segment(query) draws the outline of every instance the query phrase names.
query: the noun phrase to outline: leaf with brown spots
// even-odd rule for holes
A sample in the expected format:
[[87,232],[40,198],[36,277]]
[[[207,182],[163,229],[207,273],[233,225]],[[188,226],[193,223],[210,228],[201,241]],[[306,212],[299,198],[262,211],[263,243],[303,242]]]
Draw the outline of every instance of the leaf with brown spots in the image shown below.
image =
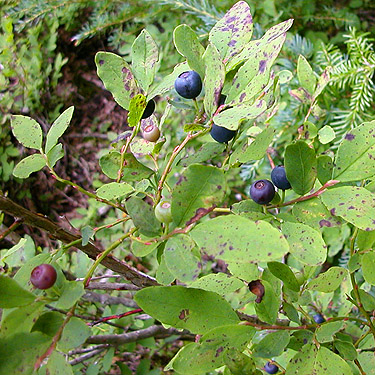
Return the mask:
[[375,120],[370,122],[366,122],[354,129],[350,130],[342,140],[337,152],[333,178],[342,181],[356,181],[369,178],[375,175]]
[[200,248],[201,252],[206,253],[224,261],[242,263],[278,260],[289,251],[289,245],[279,230],[268,223],[263,221],[254,222],[238,215],[226,215],[204,222],[196,226],[190,233],[191,236]]
[[216,48],[213,44],[209,44],[204,54],[204,60],[206,67],[204,82],[205,93],[204,100],[204,105],[205,111],[210,118],[214,112],[215,112],[218,106],[219,101],[223,84],[225,80],[225,67],[222,61]]
[[196,334],[203,334],[216,327],[231,324],[237,324],[239,320],[238,316],[227,301],[216,293],[193,288],[188,288],[181,286],[163,287],[162,286],[144,288],[136,293],[134,299],[143,311],[162,323],[170,325],[176,328],[186,329]]
[[322,273],[316,278],[310,281],[307,286],[307,289],[312,290],[319,291],[325,293],[329,293],[334,291],[339,288],[341,284],[348,275],[348,271],[344,268],[340,267],[330,267],[326,272]]
[[289,362],[286,369],[285,375],[319,375],[323,374],[328,375],[352,375],[353,373],[350,367],[342,358],[325,347],[320,346],[319,350],[314,344],[308,344],[303,347]]
[[234,348],[240,350],[244,350],[255,333],[254,327],[235,325],[224,325],[226,326],[217,327],[208,332],[201,337],[198,343],[191,343],[181,348],[174,358],[167,366],[164,370],[173,369],[180,374],[193,375],[200,375],[204,373],[209,372],[223,365],[227,351]]
[[304,224],[289,222],[284,222],[282,225],[282,232],[289,244],[290,248],[290,253],[300,262],[307,265],[318,265],[323,264],[327,256],[327,247],[320,232]]
[[222,60],[227,60],[229,59],[243,49],[243,48],[251,39],[253,28],[253,23],[249,5],[244,1],[239,1],[227,12],[221,20],[219,20],[211,30],[209,34],[209,41],[216,46],[220,54]]
[[95,57],[95,61],[97,68],[97,74],[103,82],[106,89],[111,92],[116,102],[123,108],[128,110],[129,108],[130,99],[140,92],[136,81],[130,67],[122,57],[110,52],[98,52]]
[[348,186],[339,187],[330,189],[321,195],[321,200],[333,216],[339,216],[360,229],[367,231],[371,231],[375,230],[375,195],[363,187]]
[[188,167],[181,175],[172,192],[172,208],[171,206],[173,221],[177,227],[184,227],[188,221],[198,213],[201,208],[208,208],[220,204],[224,197],[226,192],[226,182],[224,174],[222,170],[216,167],[193,164]]
[[158,48],[155,42],[152,37],[147,31],[148,30],[143,29],[134,42],[132,46],[132,71],[140,86],[146,94],[153,81],[157,66],[158,58],[159,60],[158,52]]

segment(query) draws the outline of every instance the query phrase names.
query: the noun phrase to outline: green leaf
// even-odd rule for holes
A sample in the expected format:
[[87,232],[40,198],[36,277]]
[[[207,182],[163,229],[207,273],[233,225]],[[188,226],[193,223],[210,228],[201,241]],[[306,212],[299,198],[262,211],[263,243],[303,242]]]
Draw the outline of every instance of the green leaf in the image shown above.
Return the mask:
[[[137,257],[141,257],[145,256],[149,254],[158,247],[160,243],[156,242],[150,242],[147,244],[133,240],[131,246],[131,250],[133,254]],[[148,237],[147,237],[140,235],[142,241],[147,241],[152,239]]]
[[191,153],[184,158],[179,161],[184,166],[182,167],[186,167],[192,164],[197,163],[205,162],[221,154],[225,150],[225,145],[217,142],[208,142],[203,144],[200,148],[193,153]]
[[152,37],[147,31],[148,30],[143,29],[133,43],[132,48],[131,57],[132,55],[132,71],[137,81],[146,94],[148,90],[153,81],[159,57],[158,56],[158,48],[155,42]]
[[185,124],[183,129],[185,133],[186,132],[198,131],[206,129],[205,125],[193,123],[187,123],[189,124]]
[[173,275],[171,273],[166,265],[165,258],[164,254],[162,254],[159,266],[156,273],[156,278],[157,282],[163,285],[168,285],[172,283],[175,279]]
[[235,103],[249,101],[261,91],[269,81],[270,71],[273,64],[281,49],[286,38],[286,31],[292,26],[293,20],[290,19],[270,28],[260,40],[253,40],[247,43],[241,52],[230,60],[227,67],[227,71],[232,69],[242,62],[245,61],[234,77],[228,95],[227,101]]
[[172,206],[171,206],[173,221],[178,227],[183,227],[191,219],[203,209],[210,208],[221,203],[225,195],[226,189],[226,181],[222,170],[212,166],[206,166],[194,164],[189,166],[181,175],[180,178],[172,192]]
[[278,260],[290,250],[287,242],[280,232],[269,223],[262,221],[253,222],[243,217],[235,215],[226,215],[204,222],[196,226],[190,233],[191,236],[201,249],[202,251],[225,261],[229,261],[242,263]]
[[[135,158],[133,154],[128,153],[124,155],[124,164],[122,180],[129,182],[142,180],[149,177],[155,172],[141,163]],[[102,169],[103,173],[112,179],[117,179],[120,167],[121,161],[121,156],[120,152],[116,151],[110,151],[109,153],[102,156],[99,161],[100,166]]]
[[231,261],[227,261],[228,267],[228,269],[232,275],[239,278],[243,280],[255,280],[259,278],[259,272],[258,265],[255,263],[251,263],[251,261],[243,261],[229,260]]
[[351,361],[357,359],[358,354],[356,349],[352,343],[353,342],[344,341],[336,339],[334,341],[334,346],[335,348],[343,359]]
[[73,375],[73,370],[71,366],[66,359],[65,356],[55,351],[49,356],[47,364],[42,367],[41,368],[38,372],[38,375]]
[[28,156],[20,161],[15,167],[13,171],[13,175],[16,177],[21,178],[28,178],[31,173],[36,172],[40,170],[45,166],[46,166],[46,161],[42,155],[40,154],[34,154]]
[[61,338],[58,342],[58,349],[61,351],[66,352],[79,346],[85,342],[87,338],[91,335],[91,329],[83,320],[76,317],[72,317],[65,327],[62,334]]
[[250,144],[247,139],[242,146],[238,146],[234,152],[231,156],[230,160],[232,165],[233,164],[238,162],[242,163],[246,163],[254,160],[258,160],[264,157],[266,153],[267,149],[272,142],[276,131],[276,129],[269,127],[266,128],[254,138]]
[[249,5],[244,1],[239,1],[220,19],[210,31],[209,36],[209,41],[214,45],[215,45],[220,54],[222,60],[228,60],[243,49],[251,39],[253,28],[253,23]]
[[375,121],[366,122],[353,129],[345,135],[337,151],[334,173],[334,179],[337,179],[343,182],[346,181],[356,181],[368,178],[375,175],[375,142],[374,131]]
[[60,328],[64,321],[64,317],[61,313],[53,311],[49,311],[40,316],[33,326],[31,331],[38,331],[47,335],[47,336],[54,337],[58,330]]
[[310,65],[304,56],[300,55],[299,56],[297,63],[297,74],[299,82],[304,89],[305,89],[312,95],[314,92],[315,87],[317,80],[312,69]]
[[252,327],[235,325],[226,325],[212,329],[201,337],[198,343],[191,343],[183,347],[172,360],[165,370],[172,368],[180,374],[197,375],[211,371],[223,365],[228,349],[235,348],[243,351],[254,334],[256,330]]
[[375,367],[375,358],[373,353],[371,352],[361,352],[358,357],[359,362],[362,367],[364,372],[369,375],[372,373]]
[[[262,375],[262,372],[259,370],[257,370],[253,359],[239,350],[233,348],[226,351],[226,355],[224,360],[227,370],[229,370],[231,375]],[[224,374],[228,374],[225,371]]]
[[180,64],[177,64],[174,68],[173,72],[162,79],[156,86],[152,87],[148,95],[149,100],[155,97],[156,96],[164,94],[169,91],[173,89],[176,78],[182,73],[190,69],[189,68],[188,63],[184,62]]
[[323,127],[318,131],[319,138],[319,142],[323,144],[326,144],[334,140],[336,136],[335,132],[332,127],[331,127],[327,125]]
[[329,293],[334,291],[339,288],[345,277],[347,277],[348,273],[346,269],[341,267],[330,267],[326,272],[322,273],[316,278],[310,281],[307,285],[307,289],[314,290],[325,293]]
[[372,285],[375,285],[375,276],[374,272],[375,264],[375,251],[371,251],[364,254],[363,255],[361,259],[362,270],[365,281]]
[[46,154],[57,144],[58,140],[63,134],[69,125],[73,114],[74,109],[73,105],[64,111],[54,122],[48,132],[46,138],[45,152]]
[[134,196],[127,200],[125,207],[127,211],[131,217],[134,224],[138,228],[140,232],[146,236],[150,237],[159,236],[161,229],[161,223],[157,220],[155,216],[153,207],[137,196]]
[[341,217],[355,226],[365,231],[370,231],[375,230],[375,195],[370,192],[365,188],[352,186],[344,186],[330,189],[322,194],[321,199],[324,204],[330,211],[332,215]]
[[319,78],[317,83],[315,91],[312,98],[312,102],[314,102],[316,99],[322,92],[329,82],[330,80],[330,75],[331,71],[333,68],[332,66],[328,66]]
[[134,190],[132,186],[126,183],[122,183],[112,182],[101,186],[96,192],[97,196],[101,198],[109,200],[114,200],[125,196]]
[[307,91],[303,88],[301,86],[300,88],[289,90],[289,93],[291,96],[299,101],[304,104],[307,104],[311,103],[311,97]]
[[284,162],[287,178],[291,185],[293,190],[299,195],[303,195],[308,192],[313,188],[317,174],[317,163],[314,149],[309,147],[306,142],[299,140],[293,144],[287,145],[285,153],[285,160]]
[[271,273],[279,279],[283,281],[284,285],[288,288],[294,291],[299,292],[300,290],[300,286],[298,281],[292,270],[289,267],[289,266],[283,263],[279,262],[268,262],[267,265]]
[[176,48],[179,53],[187,59],[187,62],[190,68],[198,73],[201,77],[202,81],[205,73],[205,67],[204,62],[202,56],[204,52],[204,48],[200,43],[198,38],[194,31],[186,24],[178,25],[174,30],[173,35],[173,40]]
[[34,365],[37,359],[47,350],[53,339],[38,332],[29,333],[21,332],[8,337],[0,339],[0,361],[1,365],[0,370],[0,374],[3,375],[15,374],[30,375],[34,374]]
[[265,290],[264,295],[260,303],[255,303],[255,309],[257,317],[262,321],[271,324],[275,324],[277,319],[280,305],[280,299],[275,293],[273,286],[269,282],[262,280],[261,282]]
[[198,289],[190,288],[186,288],[181,286],[165,287],[156,286],[145,288],[137,292],[134,297],[136,302],[144,312],[163,323],[171,325],[176,328],[186,329],[197,334],[203,334],[216,327],[231,324],[237,324],[239,320],[238,316],[231,307],[229,303],[215,293]]
[[25,147],[40,150],[42,146],[42,129],[40,125],[33,119],[29,117],[20,115],[13,115],[11,118],[11,129],[13,134],[20,143]]
[[318,179],[322,185],[332,179],[333,170],[334,164],[333,166],[333,161],[331,157],[327,155],[321,155],[317,157],[317,177]]
[[61,295],[55,306],[56,308],[63,309],[68,309],[73,306],[76,301],[85,293],[83,283],[74,281],[65,281],[61,292]]
[[196,288],[214,292],[225,297],[227,294],[234,292],[244,286],[244,283],[238,279],[224,273],[218,273],[214,274],[209,274],[202,277],[187,285],[191,288]]
[[122,57],[110,52],[98,52],[95,57],[95,61],[97,68],[97,73],[100,79],[103,81],[105,88],[111,92],[116,102],[123,108],[128,110],[129,108],[130,99],[134,96],[139,93],[139,88],[132,72],[128,64]]
[[140,94],[136,95],[130,99],[129,108],[128,120],[128,124],[130,127],[134,127],[138,125],[139,121],[140,121],[145,108],[146,108],[147,103],[146,98],[143,94]]
[[222,88],[225,80],[225,67],[215,46],[211,44],[209,44],[206,50],[203,58],[206,65],[205,75],[204,82],[205,93],[204,98],[204,106],[206,114],[211,117],[216,110],[218,106]]
[[201,260],[193,254],[192,250],[195,246],[194,242],[188,235],[180,234],[170,238],[166,243],[164,253],[166,265],[175,278],[183,282],[191,282],[198,278],[201,268]]
[[272,358],[281,355],[288,344],[290,340],[290,335],[288,331],[279,330],[279,331],[270,332],[258,343],[253,345],[252,349],[252,355],[255,357],[268,358]]
[[306,225],[292,222],[284,222],[282,225],[282,231],[290,247],[290,253],[298,260],[304,264],[311,265],[319,265],[325,262],[327,255],[327,247],[322,237],[320,232]]
[[54,146],[51,149],[47,154],[47,159],[49,167],[53,168],[58,160],[60,160],[64,155],[63,147],[61,143],[59,143]]
[[252,104],[247,103],[236,105],[231,108],[222,111],[213,117],[213,120],[216,125],[224,127],[231,130],[237,130],[241,121],[247,119],[252,119],[260,116],[267,108],[265,100],[259,100]]
[[36,296],[24,289],[14,280],[4,275],[0,275],[0,288],[1,292],[0,297],[0,308],[10,308],[28,305],[32,303],[35,300]]
[[41,311],[44,307],[44,303],[40,302],[36,302],[29,305],[13,309],[8,314],[4,315],[1,321],[0,339],[22,332],[26,333],[30,332],[34,322],[38,317],[41,313]]
[[314,344],[308,344],[303,347],[301,351],[294,356],[290,361],[287,366],[285,375],[296,375],[294,374],[303,375],[320,374],[333,375],[353,375],[350,366],[339,356],[328,349],[322,346],[318,350]]
[[231,206],[231,210],[234,214],[238,215],[243,216],[253,221],[262,220],[266,218],[266,214],[263,211],[262,206],[256,203],[251,199],[246,199],[234,204]]
[[363,250],[367,250],[372,249],[375,243],[375,230],[373,231],[367,231],[359,230],[357,237],[357,244],[358,248],[361,252]]
[[327,322],[321,325],[317,328],[315,333],[316,337],[317,340],[321,343],[331,342],[333,339],[333,335],[340,330],[343,326],[344,321],[338,321],[334,322]]
[[309,226],[317,230],[326,227],[335,227],[340,226],[343,224],[342,220],[338,217],[332,215],[318,197],[308,200],[299,202],[294,205],[292,209],[293,216],[300,222]]

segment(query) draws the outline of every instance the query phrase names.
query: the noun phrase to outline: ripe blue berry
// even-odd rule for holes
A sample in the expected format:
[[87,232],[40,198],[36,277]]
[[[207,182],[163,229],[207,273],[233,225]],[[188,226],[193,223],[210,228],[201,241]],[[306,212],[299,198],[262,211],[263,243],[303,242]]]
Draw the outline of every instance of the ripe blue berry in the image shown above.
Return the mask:
[[267,180],[258,180],[253,183],[250,188],[250,195],[254,202],[258,204],[267,204],[271,202],[275,195],[275,190],[274,186],[271,181]]
[[278,366],[275,365],[270,362],[267,362],[264,368],[265,371],[269,374],[275,374],[279,371]]
[[325,318],[320,314],[317,314],[313,316],[314,321],[318,324],[320,324],[324,322],[325,322]]
[[202,89],[202,83],[200,75],[194,71],[187,71],[180,74],[175,81],[174,86],[177,93],[181,96],[188,99],[193,99],[197,97],[200,93]]
[[213,139],[218,142],[221,143],[226,143],[230,141],[235,136],[236,132],[236,131],[231,130],[224,127],[219,126],[213,123],[210,133]]
[[145,109],[142,115],[141,119],[145,119],[151,116],[153,113],[155,109],[155,102],[152,98],[147,104]]
[[55,269],[52,265],[48,264],[41,264],[33,269],[31,273],[30,280],[30,281],[36,288],[44,290],[52,287],[56,281],[57,277],[57,273]]
[[285,190],[292,188],[286,176],[286,174],[284,166],[277,166],[272,170],[271,175],[271,179],[275,186],[280,189]]

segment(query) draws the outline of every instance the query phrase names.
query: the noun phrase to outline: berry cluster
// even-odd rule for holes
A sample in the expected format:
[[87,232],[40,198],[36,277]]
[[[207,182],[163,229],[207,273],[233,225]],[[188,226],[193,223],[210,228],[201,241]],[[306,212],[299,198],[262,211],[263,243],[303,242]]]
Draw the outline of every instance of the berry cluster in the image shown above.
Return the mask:
[[277,166],[272,170],[271,174],[271,178],[272,182],[266,179],[262,180],[258,180],[253,183],[250,188],[250,195],[254,202],[262,205],[270,203],[273,199],[275,195],[275,186],[282,190],[286,190],[292,188],[287,178],[284,166]]

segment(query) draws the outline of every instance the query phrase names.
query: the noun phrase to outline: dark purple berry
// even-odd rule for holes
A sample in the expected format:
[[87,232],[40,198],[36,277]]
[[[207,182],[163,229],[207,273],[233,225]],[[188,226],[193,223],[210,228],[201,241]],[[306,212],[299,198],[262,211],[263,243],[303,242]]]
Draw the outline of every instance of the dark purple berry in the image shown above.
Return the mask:
[[155,102],[152,98],[147,104],[142,116],[141,119],[145,119],[151,116],[153,113],[155,109]]
[[282,190],[286,190],[291,188],[291,186],[286,176],[286,174],[284,166],[277,166],[272,170],[271,175],[271,179],[275,186],[280,189]]
[[44,290],[52,287],[56,281],[57,278],[57,274],[55,269],[52,265],[48,264],[41,264],[33,269],[31,273],[30,280],[31,282],[36,288]]
[[193,99],[197,97],[201,93],[202,87],[202,81],[200,76],[197,72],[193,71],[187,71],[180,74],[175,81],[174,86],[177,93],[181,96],[187,99]]
[[258,180],[253,183],[250,188],[250,195],[254,202],[258,203],[259,204],[267,204],[271,202],[275,195],[275,190],[274,186],[271,181],[267,180]]
[[277,365],[270,363],[272,362],[267,362],[264,368],[265,371],[269,374],[276,374],[279,370],[278,366],[275,366]]
[[325,318],[320,314],[317,314],[313,316],[314,321],[318,324],[320,324],[324,322],[325,322]]
[[221,143],[226,143],[230,141],[235,136],[236,132],[236,131],[231,130],[224,127],[219,126],[213,123],[210,133],[213,139],[218,142]]

